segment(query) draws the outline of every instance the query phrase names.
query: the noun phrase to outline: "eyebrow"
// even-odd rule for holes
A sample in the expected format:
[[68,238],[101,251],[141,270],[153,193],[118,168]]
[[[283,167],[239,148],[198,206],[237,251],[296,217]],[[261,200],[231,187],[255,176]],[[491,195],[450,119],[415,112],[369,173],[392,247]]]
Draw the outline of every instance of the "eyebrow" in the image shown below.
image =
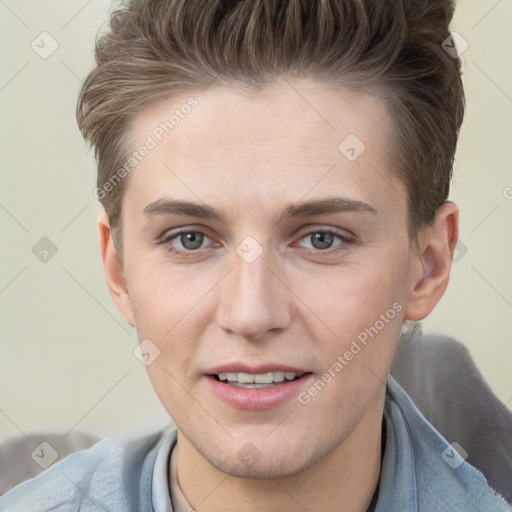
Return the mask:
[[300,203],[292,204],[286,207],[282,215],[282,218],[294,217],[300,217],[331,214],[335,213],[352,212],[367,212],[375,214],[378,214],[378,211],[370,205],[361,201],[345,198],[332,198],[322,200]]
[[159,199],[146,206],[143,211],[146,216],[161,215],[184,215],[215,220],[222,222],[224,221],[223,216],[215,208],[208,206],[185,201],[163,199]]
[[[314,216],[348,212],[360,212],[378,214],[377,210],[369,204],[360,201],[347,198],[331,198],[321,200],[290,204],[286,207],[279,219],[288,218]],[[143,211],[146,216],[161,215],[178,215],[191,216],[205,219],[214,220],[225,223],[224,216],[216,209],[207,205],[194,203],[186,201],[163,199],[159,199],[146,206]]]

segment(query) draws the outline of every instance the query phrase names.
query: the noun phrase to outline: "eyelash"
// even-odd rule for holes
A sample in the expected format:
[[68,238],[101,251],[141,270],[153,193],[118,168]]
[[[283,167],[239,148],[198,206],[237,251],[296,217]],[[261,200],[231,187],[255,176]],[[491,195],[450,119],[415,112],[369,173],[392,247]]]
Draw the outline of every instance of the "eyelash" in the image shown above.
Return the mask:
[[317,233],[333,235],[339,239],[341,243],[333,248],[329,248],[324,250],[318,249],[312,249],[306,248],[310,254],[314,254],[316,256],[321,256],[329,257],[341,253],[345,252],[350,248],[354,241],[353,239],[334,230],[330,229],[317,229],[315,230],[309,231],[303,234],[299,239],[300,240],[306,239],[312,235]]
[[164,238],[160,243],[164,245],[167,252],[177,256],[181,256],[188,257],[192,256],[201,249],[184,251],[179,249],[174,248],[169,245],[170,241],[175,239],[182,235],[191,233],[200,234],[205,237],[209,238],[207,234],[203,231],[197,229],[195,230],[183,230],[171,233]]
[[[332,235],[338,238],[342,242],[333,249],[327,249],[323,250],[317,249],[308,249],[316,255],[331,255],[347,251],[354,242],[354,240],[350,237],[345,236],[334,230],[328,229],[317,229],[304,233],[299,240],[302,240],[314,234],[319,233]],[[184,251],[173,247],[169,245],[171,241],[181,236],[182,235],[191,233],[200,234],[207,238],[210,238],[205,232],[198,229],[193,230],[183,230],[171,233],[166,236],[160,241],[157,243],[165,246],[165,250],[172,255],[183,257],[192,257],[194,253],[198,253],[200,249]]]

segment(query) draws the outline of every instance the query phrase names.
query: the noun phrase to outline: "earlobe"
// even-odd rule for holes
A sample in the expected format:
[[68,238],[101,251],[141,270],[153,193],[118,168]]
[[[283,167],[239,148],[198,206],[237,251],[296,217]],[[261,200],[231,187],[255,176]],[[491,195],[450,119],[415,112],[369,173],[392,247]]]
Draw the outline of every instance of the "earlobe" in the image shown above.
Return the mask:
[[98,224],[99,246],[104,269],[105,278],[111,295],[117,307],[129,325],[134,326],[133,314],[131,304],[130,296],[126,284],[123,264],[115,248],[109,223],[107,215],[104,211],[98,219]]
[[453,255],[458,237],[458,224],[459,212],[455,203],[447,202],[437,210],[436,217],[433,225],[427,228],[421,237],[417,258],[418,277],[414,280],[411,292],[409,293],[405,309],[404,318],[408,320],[419,321],[426,317],[440,300],[446,289],[449,279]]

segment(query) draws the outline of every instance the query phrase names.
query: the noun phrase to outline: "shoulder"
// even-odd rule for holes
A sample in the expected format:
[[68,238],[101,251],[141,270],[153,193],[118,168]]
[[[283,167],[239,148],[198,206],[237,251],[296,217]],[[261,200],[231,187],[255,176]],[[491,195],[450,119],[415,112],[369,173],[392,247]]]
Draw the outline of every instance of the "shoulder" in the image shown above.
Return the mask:
[[0,512],[32,512],[82,510],[120,510],[125,511],[138,510],[141,493],[145,492],[144,486],[150,485],[151,481],[144,473],[151,475],[153,459],[162,441],[171,435],[168,431],[159,431],[151,434],[132,436],[118,436],[105,438],[89,449],[70,455],[35,478],[22,483],[0,498]]
[[490,485],[501,492],[512,503],[512,412],[499,399],[485,381],[475,364],[467,348],[461,342],[442,334],[425,334],[401,339],[391,373],[424,416],[444,438],[451,442],[455,441],[464,448],[468,455],[467,462],[479,469],[485,476]]
[[[385,453],[384,467],[397,479],[392,483],[387,475],[388,488],[396,490],[395,496],[417,503],[418,510],[450,510],[454,512],[480,512],[487,509],[496,512],[512,511],[511,507],[489,485],[483,474],[466,461],[468,452],[454,439],[451,444],[426,420],[396,381],[391,376],[389,380],[385,415],[389,432],[391,437],[385,448],[393,453]],[[408,467],[407,471],[401,470]]]

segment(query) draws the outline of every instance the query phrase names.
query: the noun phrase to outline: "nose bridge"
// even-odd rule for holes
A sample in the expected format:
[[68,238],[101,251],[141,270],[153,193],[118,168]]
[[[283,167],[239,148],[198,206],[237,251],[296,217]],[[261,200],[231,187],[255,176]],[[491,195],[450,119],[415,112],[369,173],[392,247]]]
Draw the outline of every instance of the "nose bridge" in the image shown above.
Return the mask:
[[289,305],[279,282],[268,268],[270,260],[264,250],[254,258],[246,258],[237,251],[233,259],[233,267],[227,278],[219,307],[218,318],[219,325],[224,329],[235,333],[245,338],[257,339],[263,336],[267,331],[280,328],[284,328],[289,320]]

